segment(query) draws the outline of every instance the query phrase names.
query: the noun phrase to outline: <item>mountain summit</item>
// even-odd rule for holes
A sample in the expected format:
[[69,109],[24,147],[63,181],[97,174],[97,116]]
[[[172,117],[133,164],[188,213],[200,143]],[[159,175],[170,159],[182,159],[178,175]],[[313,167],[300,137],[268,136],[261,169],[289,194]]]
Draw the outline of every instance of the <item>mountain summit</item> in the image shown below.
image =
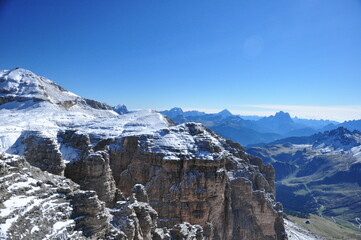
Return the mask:
[[5,107],[14,108],[27,106],[27,107],[46,102],[51,104],[59,108],[67,110],[77,110],[81,109],[86,110],[96,109],[103,110],[111,110],[111,107],[103,103],[81,97],[66,90],[52,81],[43,77],[37,75],[28,70],[18,68],[7,70],[0,71],[0,105],[10,103]]
[[316,140],[313,144],[314,149],[315,148],[327,148],[327,150],[335,150],[340,149],[346,151],[352,149],[353,147],[360,146],[361,144],[361,132],[355,130],[352,132],[347,129],[343,127],[339,127],[339,128],[329,131],[315,135],[316,136],[317,136]]
[[124,104],[118,104],[117,106],[113,107],[113,110],[119,114],[121,115],[122,114],[130,113],[129,112],[127,108]]
[[292,120],[289,113],[281,111],[277,112],[274,116],[274,118],[279,119],[288,120]]
[[230,110],[225,109],[216,114],[221,116],[224,117],[229,117],[234,115],[229,111]]
[[288,113],[281,111],[279,112],[278,112],[274,115],[260,119],[258,122],[259,127],[264,129],[268,129],[272,131],[273,132],[281,133],[282,134],[286,134],[286,133],[296,129],[300,126],[293,121]]
[[184,113],[182,109],[178,107],[175,107],[169,110],[161,111],[161,113],[169,117],[170,118],[181,116],[183,116],[183,112]]

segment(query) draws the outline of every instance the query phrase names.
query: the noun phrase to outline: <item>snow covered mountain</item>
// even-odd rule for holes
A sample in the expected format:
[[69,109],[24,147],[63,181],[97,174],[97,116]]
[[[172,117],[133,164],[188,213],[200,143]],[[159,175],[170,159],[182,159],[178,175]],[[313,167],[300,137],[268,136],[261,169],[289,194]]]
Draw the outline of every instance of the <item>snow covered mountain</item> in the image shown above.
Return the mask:
[[[119,115],[107,105],[93,100],[85,99],[67,91],[53,82],[24,69],[15,69],[0,72],[0,188],[6,190],[0,192],[0,239],[18,239],[22,237],[33,239],[71,238],[80,239],[218,239],[285,239],[295,231],[285,230],[281,205],[276,202],[274,195],[274,170],[270,165],[263,165],[261,160],[246,153],[240,145],[224,138],[200,124],[186,123],[175,126],[168,118],[156,112],[149,110]],[[42,223],[41,227],[34,227],[35,222]]]
[[8,109],[35,106],[40,104],[44,105],[48,105],[50,104],[59,109],[62,109],[70,111],[84,111],[90,113],[94,110],[109,110],[108,115],[116,115],[111,112],[112,108],[105,104],[93,100],[82,98],[64,89],[60,86],[46,78],[36,75],[30,71],[24,69],[17,68],[10,70],[6,70],[0,71],[0,103],[3,108],[10,108]]
[[120,104],[118,105],[114,107],[113,106],[113,110],[119,114],[122,114],[129,113],[128,109],[127,108],[124,104]]
[[8,71],[1,71],[0,80],[0,112],[2,120],[0,123],[0,151],[8,151],[23,131],[40,131],[49,136],[55,137],[58,131],[62,129],[77,129],[92,134],[106,136],[118,136],[123,133],[126,135],[137,132],[144,133],[170,126],[169,121],[163,116],[152,111],[145,111],[121,116],[106,104],[80,97],[64,89],[55,83],[43,77],[38,76],[28,70],[20,69],[15,69]]

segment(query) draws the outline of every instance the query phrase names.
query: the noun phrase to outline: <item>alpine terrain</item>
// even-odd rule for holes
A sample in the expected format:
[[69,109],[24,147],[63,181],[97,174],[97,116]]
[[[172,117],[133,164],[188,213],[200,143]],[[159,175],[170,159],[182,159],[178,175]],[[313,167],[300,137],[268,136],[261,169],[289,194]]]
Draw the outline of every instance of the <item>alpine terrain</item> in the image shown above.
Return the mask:
[[[161,114],[150,110],[128,113],[125,106],[111,107],[93,100],[83,98],[69,92],[50,80],[23,69],[17,69],[0,71],[0,239],[221,239],[313,239],[312,235],[289,222],[285,225],[282,205],[275,200],[275,174],[272,165],[264,165],[261,159],[246,153],[242,146],[224,138],[198,123],[184,123],[177,125]],[[348,160],[349,165],[342,165],[345,171],[356,171],[356,164]],[[323,181],[333,185],[333,175]],[[346,184],[358,184],[349,180]]]
[[252,154],[262,158],[265,162],[273,165],[276,171],[277,193],[277,199],[283,203],[286,211],[317,214],[326,218],[346,229],[358,232],[356,240],[361,238],[360,224],[361,212],[361,204],[360,200],[361,192],[361,132],[356,130],[352,131],[342,127],[333,130],[322,132],[306,137],[292,137],[276,141],[268,145],[248,148],[247,151]]

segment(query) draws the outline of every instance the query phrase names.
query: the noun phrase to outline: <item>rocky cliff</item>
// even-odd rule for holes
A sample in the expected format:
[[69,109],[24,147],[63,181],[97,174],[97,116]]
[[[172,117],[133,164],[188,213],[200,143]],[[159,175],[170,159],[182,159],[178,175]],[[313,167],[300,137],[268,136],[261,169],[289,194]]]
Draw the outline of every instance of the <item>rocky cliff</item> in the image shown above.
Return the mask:
[[143,197],[146,193],[142,185],[135,185],[131,197],[117,202],[112,209],[106,208],[104,202],[99,200],[95,191],[88,191],[80,190],[79,186],[69,179],[46,172],[31,166],[25,159],[14,155],[0,154],[0,184],[2,191],[0,191],[0,239],[107,239],[111,240],[142,239],[157,239],[161,240],[172,239],[203,239],[202,228],[188,223],[182,223],[168,228],[157,228],[158,214]]
[[[226,140],[199,124],[188,123],[162,130],[156,134],[151,136],[124,137],[110,142],[109,147],[110,165],[113,171],[113,175],[118,187],[127,195],[131,192],[130,186],[139,183],[145,185],[151,204],[157,211],[161,219],[160,226],[168,227],[176,223],[184,221],[203,226],[205,236],[211,239],[284,239],[284,233],[282,215],[282,207],[274,200],[274,172],[272,167],[263,165],[261,160],[246,154],[241,146]],[[174,141],[178,144],[163,149],[164,140],[169,140],[177,134],[183,135],[188,141]]]
[[[3,121],[0,125],[1,151],[24,156],[25,160],[19,160],[24,167],[4,167],[1,174],[6,178],[19,171],[21,175],[30,176],[33,171],[52,179],[55,188],[40,188],[34,199],[24,202],[30,204],[44,194],[49,197],[60,196],[68,210],[61,211],[66,215],[60,217],[70,226],[62,228],[66,238],[72,238],[72,234],[86,238],[129,239],[286,239],[282,215],[282,206],[275,201],[274,171],[271,166],[263,164],[259,158],[248,155],[240,145],[227,140],[200,124],[188,123],[175,126],[166,117],[152,111],[145,111],[118,115],[107,108],[95,107],[87,101],[88,105],[84,105],[81,99],[69,108],[59,108],[58,104],[46,99],[41,99],[34,105],[34,99],[8,99],[0,108]],[[29,238],[35,238],[34,231],[21,227],[18,216],[28,205],[11,207],[11,203],[0,205],[1,217],[0,221],[2,234],[10,239],[16,239],[12,234],[14,228],[20,235],[29,234]],[[7,81],[23,82],[22,79],[31,83],[31,74],[19,69],[0,78],[3,85],[8,86]],[[58,228],[63,223],[49,222],[44,225],[53,230],[37,231],[47,238],[51,234],[62,234]],[[5,203],[14,197],[22,198],[3,182],[1,186],[5,193],[1,196]],[[3,157],[1,164],[8,166],[10,162]],[[6,88],[6,96],[13,95],[10,89]],[[56,99],[66,99],[59,92]],[[40,214],[37,218],[44,220],[48,215],[44,216]],[[44,86],[45,96],[51,95]],[[57,186],[64,183],[65,187]],[[23,119],[27,119],[26,125]]]

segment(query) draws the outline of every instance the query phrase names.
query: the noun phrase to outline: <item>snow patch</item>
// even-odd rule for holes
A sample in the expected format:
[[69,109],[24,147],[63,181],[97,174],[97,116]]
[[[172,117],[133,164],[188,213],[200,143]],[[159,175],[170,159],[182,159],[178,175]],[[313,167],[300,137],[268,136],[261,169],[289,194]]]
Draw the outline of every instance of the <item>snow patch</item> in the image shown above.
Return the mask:
[[284,219],[285,228],[287,236],[288,236],[288,240],[322,240],[324,239],[320,237],[315,235],[307,230],[292,222],[286,219]]

